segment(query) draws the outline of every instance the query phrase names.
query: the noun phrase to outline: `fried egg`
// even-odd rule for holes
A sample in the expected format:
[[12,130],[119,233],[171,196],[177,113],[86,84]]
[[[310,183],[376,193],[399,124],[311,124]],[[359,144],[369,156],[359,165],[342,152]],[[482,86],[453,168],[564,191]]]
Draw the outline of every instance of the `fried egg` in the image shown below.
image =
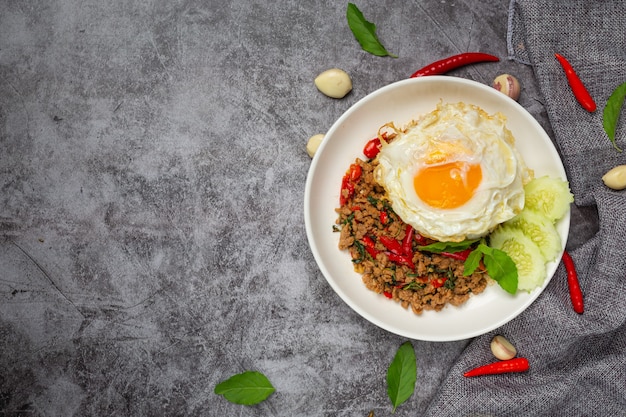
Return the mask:
[[383,186],[394,210],[403,221],[411,225],[422,235],[439,241],[454,242],[482,237],[487,234],[499,224],[510,219],[524,208],[524,185],[532,176],[514,145],[514,138],[506,126],[506,118],[499,113],[491,116],[477,106],[463,103],[439,103],[436,109],[411,124],[397,135],[390,143],[384,143],[377,157],[378,164],[375,170],[375,180]]

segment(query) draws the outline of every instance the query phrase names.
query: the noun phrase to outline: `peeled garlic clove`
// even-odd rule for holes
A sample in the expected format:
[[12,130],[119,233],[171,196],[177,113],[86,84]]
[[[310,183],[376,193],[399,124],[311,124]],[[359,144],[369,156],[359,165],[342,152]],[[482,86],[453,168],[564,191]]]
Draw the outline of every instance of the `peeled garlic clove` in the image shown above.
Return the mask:
[[513,76],[509,74],[503,74],[496,77],[493,82],[493,87],[504,94],[517,101],[521,92],[520,82]]
[[515,357],[517,353],[516,349],[507,339],[500,335],[496,335],[492,340],[490,345],[493,355],[498,359],[502,360],[506,360],[511,359]]
[[313,158],[322,141],[324,137],[324,134],[317,134],[310,137],[307,142],[306,148],[308,155],[312,158]]
[[333,68],[323,72],[316,77],[314,81],[316,86],[319,90],[321,92],[331,98],[342,98],[350,92],[352,88],[352,82],[350,76],[343,70],[337,68]]
[[621,190],[626,188],[626,165],[620,165],[613,168],[606,173],[602,178],[603,181],[606,186],[615,190]]

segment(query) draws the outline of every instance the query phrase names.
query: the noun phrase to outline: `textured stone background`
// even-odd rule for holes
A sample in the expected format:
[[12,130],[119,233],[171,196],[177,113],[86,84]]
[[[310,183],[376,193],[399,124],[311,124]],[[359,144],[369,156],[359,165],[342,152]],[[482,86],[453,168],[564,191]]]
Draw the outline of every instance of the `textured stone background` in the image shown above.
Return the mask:
[[[506,57],[507,1],[431,0],[410,2],[364,1],[357,5],[377,25],[380,38],[397,59],[375,57],[362,51],[346,25],[344,1],[150,1],[2,0],[0,10],[0,415],[57,416],[129,415],[365,416],[374,409],[377,416],[391,413],[385,382],[386,368],[403,339],[378,328],[358,316],[334,294],[319,271],[308,248],[302,214],[304,185],[310,160],[305,151],[306,138],[327,129],[352,104],[379,87],[403,78],[427,63],[454,53],[478,50]],[[437,394],[439,386],[470,340],[448,343],[414,342],[418,366],[418,390],[395,415],[424,415]],[[277,389],[271,399],[255,407],[234,406],[212,392],[217,382],[249,368],[265,373]],[[525,88],[520,102],[550,131],[531,68],[503,59],[500,63],[471,66],[450,74],[489,84],[499,72],[515,73]],[[317,74],[330,67],[340,67],[352,75],[354,89],[345,99],[335,101],[320,94],[312,82]],[[570,246],[594,233],[593,212],[575,212]]]

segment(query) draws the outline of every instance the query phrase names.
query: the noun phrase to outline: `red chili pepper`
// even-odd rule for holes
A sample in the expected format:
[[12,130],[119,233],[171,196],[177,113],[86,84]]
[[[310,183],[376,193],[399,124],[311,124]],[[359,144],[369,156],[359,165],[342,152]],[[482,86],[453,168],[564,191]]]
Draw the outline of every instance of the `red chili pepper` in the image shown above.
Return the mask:
[[360,178],[362,173],[362,169],[360,165],[356,164],[352,164],[350,167],[350,180],[354,182],[358,181]]
[[351,164],[350,168],[343,177],[342,180],[340,194],[340,205],[342,206],[346,204],[350,198],[354,195],[355,187],[354,182],[358,181],[362,174],[362,169],[360,165],[356,164]]
[[371,159],[375,158],[379,152],[381,147],[381,143],[379,138],[377,137],[376,137],[367,142],[363,150],[364,155],[368,158]]
[[463,251],[453,252],[441,252],[440,254],[443,256],[449,257],[455,259],[463,261],[467,260],[468,257],[473,250],[471,249],[461,250]]
[[365,246],[365,248],[369,255],[374,259],[376,259],[376,257],[379,253],[377,249],[375,249],[375,243],[369,236],[365,236],[361,239]]
[[409,77],[412,78],[431,75],[437,75],[442,74],[465,65],[482,62],[492,62],[499,61],[499,58],[493,55],[477,52],[468,52],[452,56],[432,63],[418,70]]
[[385,211],[381,211],[379,215],[380,222],[384,225],[386,225],[388,221],[388,213]]
[[396,240],[387,236],[383,235],[379,237],[379,241],[388,249],[393,253],[399,255],[400,255],[404,254],[403,249],[400,243]]
[[414,264],[412,260],[409,256],[398,254],[391,252],[386,253],[386,254],[389,260],[395,263],[402,264],[403,264],[407,266],[412,269],[416,268],[415,267]]
[[569,288],[570,297],[574,311],[579,314],[582,314],[584,311],[584,305],[583,296],[577,275],[577,272],[573,260],[567,251],[563,251],[562,260],[567,272],[567,280]]
[[[341,185],[340,196],[340,205],[343,206],[347,203],[350,197],[350,193],[348,189],[349,179],[349,175],[346,174],[342,179]],[[344,190],[346,191],[344,194]]]
[[447,280],[446,276],[432,280],[431,282],[434,288],[439,288],[443,286]]
[[365,248],[369,255],[375,260],[379,252],[375,249],[367,246]]
[[596,104],[589,92],[567,59],[556,52],[555,56],[561,65],[565,72],[569,84],[575,97],[584,109],[590,112],[594,112],[596,109]]
[[529,364],[528,359],[521,357],[508,360],[504,360],[481,366],[468,371],[464,373],[464,377],[470,377],[486,375],[500,374],[504,373],[521,372],[527,371],[529,368]]
[[348,196],[351,197],[353,196],[355,189],[355,184],[348,181],[346,185],[346,189],[348,190]]
[[352,208],[351,206],[351,211],[359,211],[362,209],[358,206],[353,206]]
[[392,298],[392,293],[390,292],[385,291],[384,290],[383,295],[386,297],[390,299]]
[[412,246],[414,231],[413,227],[411,225],[407,224],[405,230],[405,237],[403,238],[402,245],[402,252],[406,255],[408,255],[412,257],[413,253]]
[[372,238],[366,235],[367,236],[363,236],[362,241],[366,246],[374,248],[375,247],[375,243]]

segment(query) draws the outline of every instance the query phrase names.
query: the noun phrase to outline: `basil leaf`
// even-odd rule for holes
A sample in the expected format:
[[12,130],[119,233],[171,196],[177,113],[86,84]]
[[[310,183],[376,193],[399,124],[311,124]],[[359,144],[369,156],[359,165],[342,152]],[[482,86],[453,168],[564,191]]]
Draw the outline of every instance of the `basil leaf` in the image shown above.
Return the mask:
[[253,405],[262,402],[273,393],[275,389],[265,375],[259,372],[253,371],[247,371],[242,373],[234,375],[228,379],[216,385],[214,392],[215,394],[222,395],[229,401],[237,404],[246,405]]
[[615,137],[616,129],[624,99],[626,98],[626,82],[616,88],[608,99],[603,112],[603,125],[604,129],[616,150],[622,153],[622,150],[617,146]]
[[467,249],[475,243],[478,239],[473,240],[467,240],[460,242],[436,242],[429,245],[423,246],[419,246],[418,249],[424,251],[435,253],[448,252],[456,252],[461,251]]
[[475,250],[471,252],[464,264],[464,276],[468,276],[472,274],[479,265],[482,258],[489,276],[493,279],[506,291],[512,294],[516,293],[518,285],[518,274],[517,267],[512,259],[503,251],[488,246],[481,242]]
[[376,34],[376,25],[366,20],[361,12],[356,5],[352,3],[348,3],[347,11],[346,13],[348,24],[357,41],[358,41],[363,50],[377,56],[389,56],[394,58],[398,57],[388,52],[379,40]]
[[468,276],[474,273],[474,272],[478,267],[483,257],[483,252],[479,249],[474,249],[469,255],[464,263],[464,271],[463,275]]
[[411,342],[407,341],[400,346],[396,354],[387,371],[387,393],[393,405],[393,413],[397,407],[411,397],[415,389],[415,385],[417,377],[417,370],[415,353]]
[[496,281],[503,289],[511,294],[515,294],[518,286],[518,271],[514,261],[502,250],[492,248],[480,243],[478,247],[483,254],[483,261],[490,277]]

